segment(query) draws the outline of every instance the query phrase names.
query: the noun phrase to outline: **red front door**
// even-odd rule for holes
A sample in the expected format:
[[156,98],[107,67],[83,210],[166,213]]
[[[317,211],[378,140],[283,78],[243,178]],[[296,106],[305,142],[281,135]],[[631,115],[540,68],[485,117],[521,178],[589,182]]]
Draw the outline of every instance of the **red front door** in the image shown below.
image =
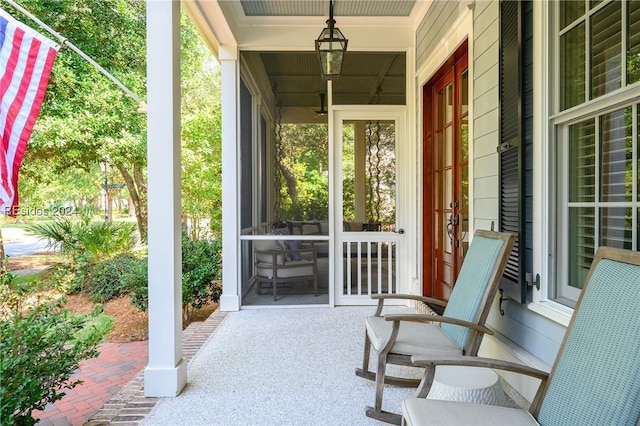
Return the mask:
[[466,48],[466,43],[463,51],[458,51],[424,88],[424,132],[423,149],[424,155],[423,188],[423,294],[447,301],[461,267],[468,244],[468,179],[468,74]]

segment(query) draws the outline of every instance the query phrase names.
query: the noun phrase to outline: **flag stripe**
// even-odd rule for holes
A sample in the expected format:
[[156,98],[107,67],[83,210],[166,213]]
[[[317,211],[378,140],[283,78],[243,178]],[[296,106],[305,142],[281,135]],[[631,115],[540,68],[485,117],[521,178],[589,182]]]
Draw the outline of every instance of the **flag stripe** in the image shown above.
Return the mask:
[[[27,145],[27,143],[32,131],[39,113],[40,108],[46,92],[46,84],[39,84],[34,91],[33,98],[30,102],[31,107],[18,141],[14,159],[12,181],[17,182],[18,178],[18,174]],[[55,49],[50,49],[46,52],[39,52],[46,53],[45,63],[44,67],[39,70],[39,74],[43,74],[49,76],[53,65],[56,53]],[[13,205],[17,207],[19,199],[16,185]]]
[[24,118],[24,113],[23,108],[28,102],[27,96],[30,89],[29,83],[32,79],[34,67],[33,54],[35,50],[36,55],[40,44],[35,40],[31,40],[28,51],[19,51],[20,54],[18,62],[19,66],[13,74],[15,81],[13,85],[18,87],[12,102],[10,102],[7,114],[3,137],[4,137],[8,157],[11,158],[15,155],[15,150],[17,149],[16,140],[19,136],[19,132],[14,133],[14,126],[20,127]]
[[42,103],[57,50],[53,42],[15,20],[0,8],[0,81],[0,212],[14,216],[18,200],[17,189],[18,175],[26,147]]

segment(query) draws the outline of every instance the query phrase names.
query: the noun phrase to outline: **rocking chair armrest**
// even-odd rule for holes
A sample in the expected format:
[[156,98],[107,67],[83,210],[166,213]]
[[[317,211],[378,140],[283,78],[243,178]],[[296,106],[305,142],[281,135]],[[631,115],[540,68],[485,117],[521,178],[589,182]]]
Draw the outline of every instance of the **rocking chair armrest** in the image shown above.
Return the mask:
[[317,248],[316,248],[312,246],[310,247],[308,247],[293,249],[294,250],[290,249],[284,251],[288,253],[293,252],[297,252],[306,253],[311,252],[315,254],[317,252]]
[[433,322],[445,323],[464,327],[489,335],[494,334],[492,330],[482,325],[454,318],[434,315],[414,314],[391,314],[384,317],[387,321],[401,322],[399,321],[420,322],[426,323]]
[[370,296],[372,300],[373,299],[383,300],[388,299],[399,299],[419,301],[424,303],[433,304],[441,306],[446,306],[448,302],[429,297],[409,294],[375,294]]
[[375,294],[370,296],[372,300],[378,300],[378,303],[376,311],[374,315],[377,316],[381,316],[382,310],[383,310],[384,300],[390,299],[395,300],[411,300],[423,302],[429,304],[433,304],[441,306],[446,306],[448,302],[423,296],[408,294]]
[[277,256],[288,255],[292,253],[312,253],[314,258],[317,257],[316,252],[317,254],[317,249],[313,247],[307,248],[302,248],[290,250],[291,249],[275,249],[259,250],[255,250],[255,254],[263,254]]
[[500,370],[513,372],[533,377],[544,381],[548,378],[549,373],[538,369],[521,364],[503,360],[471,356],[465,356],[461,355],[457,356],[438,357],[436,356],[415,355],[410,358],[413,365],[419,367],[429,367],[441,365],[452,366],[467,366],[496,369]]

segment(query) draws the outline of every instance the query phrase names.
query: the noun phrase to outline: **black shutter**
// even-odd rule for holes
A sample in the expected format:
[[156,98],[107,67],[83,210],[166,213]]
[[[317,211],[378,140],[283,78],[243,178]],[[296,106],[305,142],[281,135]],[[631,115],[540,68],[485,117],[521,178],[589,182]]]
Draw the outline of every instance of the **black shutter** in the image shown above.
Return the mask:
[[531,244],[532,226],[531,213],[531,196],[532,93],[532,2],[526,1],[501,0],[500,5],[499,94],[500,98],[500,143],[498,147],[499,157],[499,227],[500,231],[516,233],[518,237],[507,264],[501,283],[502,292],[522,304],[530,300],[531,293],[526,278],[527,270],[531,271],[532,255]]

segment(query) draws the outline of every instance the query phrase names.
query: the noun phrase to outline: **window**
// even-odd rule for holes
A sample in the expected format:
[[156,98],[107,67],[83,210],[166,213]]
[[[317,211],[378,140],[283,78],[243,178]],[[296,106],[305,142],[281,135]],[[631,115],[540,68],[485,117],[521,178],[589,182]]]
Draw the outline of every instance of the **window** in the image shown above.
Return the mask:
[[574,306],[597,248],[602,245],[635,250],[640,250],[640,34],[640,2],[612,1],[558,2],[556,13],[558,19],[555,39],[558,65],[558,98],[556,102],[560,111],[552,120],[555,130],[555,147],[558,185],[557,192],[555,242],[557,256],[556,286],[550,290],[549,298],[566,305]]

